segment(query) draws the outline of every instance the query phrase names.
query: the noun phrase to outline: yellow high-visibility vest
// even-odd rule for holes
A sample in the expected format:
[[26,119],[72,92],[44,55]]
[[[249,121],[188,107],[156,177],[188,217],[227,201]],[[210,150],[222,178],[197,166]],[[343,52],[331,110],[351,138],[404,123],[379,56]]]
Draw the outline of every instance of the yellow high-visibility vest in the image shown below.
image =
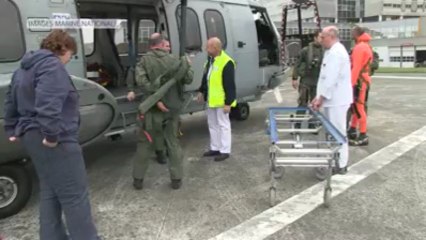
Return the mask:
[[[225,103],[225,93],[223,85],[223,72],[225,67],[230,60],[232,62],[235,68],[236,65],[234,60],[222,50],[221,54],[214,59],[213,66],[211,66],[210,75],[207,80],[208,82],[208,106],[211,108],[217,108],[224,107]],[[231,106],[231,107],[235,107],[237,105],[237,101],[235,99]]]

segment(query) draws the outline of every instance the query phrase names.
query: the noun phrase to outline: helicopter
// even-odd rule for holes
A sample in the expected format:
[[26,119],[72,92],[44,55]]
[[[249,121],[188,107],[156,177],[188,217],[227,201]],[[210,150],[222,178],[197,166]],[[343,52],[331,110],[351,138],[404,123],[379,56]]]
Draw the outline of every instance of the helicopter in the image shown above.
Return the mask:
[[[0,101],[3,102],[14,71],[19,68],[21,59],[26,52],[38,49],[41,41],[52,30],[41,23],[54,19],[114,20],[118,24],[113,28],[66,29],[75,38],[79,50],[66,67],[80,96],[81,122],[79,140],[82,145],[86,146],[103,137],[116,138],[131,130],[136,124],[138,103],[142,96],[137,94],[136,101],[129,102],[126,97],[128,91],[126,83],[134,77],[134,69],[140,57],[148,51],[148,40],[150,33],[159,32],[170,41],[172,54],[189,57],[194,71],[194,82],[185,88],[186,103],[182,113],[187,114],[205,110],[205,105],[196,102],[196,94],[201,83],[203,66],[207,58],[207,53],[203,47],[209,38],[214,37],[221,39],[225,51],[235,59],[237,65],[236,74],[237,97],[238,105],[230,114],[238,120],[248,119],[250,110],[248,103],[259,100],[264,93],[279,86],[290,75],[290,70],[282,59],[280,35],[271,20],[266,9],[258,2],[246,0],[199,0],[195,1],[181,0],[42,0],[36,1],[14,0],[0,0],[0,30],[2,34],[0,41]],[[26,204],[32,192],[32,178],[27,166],[28,157],[20,145],[8,142],[3,127],[3,105],[0,106],[0,218],[4,218],[18,213]]]

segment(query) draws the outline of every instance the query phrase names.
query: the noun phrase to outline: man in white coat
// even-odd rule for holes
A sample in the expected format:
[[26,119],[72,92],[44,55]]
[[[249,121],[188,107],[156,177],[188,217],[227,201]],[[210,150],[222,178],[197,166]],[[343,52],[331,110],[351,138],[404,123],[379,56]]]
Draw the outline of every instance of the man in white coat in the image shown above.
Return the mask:
[[[347,126],[346,119],[348,110],[353,101],[353,93],[351,83],[351,67],[350,58],[346,49],[339,41],[339,30],[334,26],[325,27],[322,33],[322,46],[326,49],[321,68],[317,89],[317,96],[312,102],[312,106],[314,110],[319,110],[322,106],[324,109],[324,114],[337,129],[346,137],[347,131]],[[348,145],[347,143],[342,146],[339,153],[340,155],[339,164],[333,169],[334,174],[344,174],[347,172],[347,168],[349,153]]]

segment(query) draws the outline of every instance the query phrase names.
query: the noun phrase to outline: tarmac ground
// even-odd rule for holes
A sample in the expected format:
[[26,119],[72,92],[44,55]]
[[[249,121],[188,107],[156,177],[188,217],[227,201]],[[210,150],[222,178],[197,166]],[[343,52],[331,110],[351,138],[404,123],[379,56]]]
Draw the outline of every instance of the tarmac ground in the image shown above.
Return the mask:
[[[262,100],[251,104],[251,117],[244,122],[232,122],[233,140],[232,158],[220,163],[200,157],[208,148],[209,138],[205,113],[183,116],[183,133],[182,142],[185,153],[183,187],[179,190],[171,190],[167,166],[152,162],[142,191],[135,191],[132,187],[132,158],[135,151],[135,136],[131,134],[124,136],[122,140],[114,142],[104,139],[86,148],[85,152],[93,212],[100,235],[107,240],[129,239],[154,240],[200,240],[213,238],[270,210],[268,190],[270,185],[269,168],[269,141],[265,131],[265,122],[268,106],[296,106],[297,92],[290,87],[290,81],[279,87],[285,103],[277,104],[273,93],[266,93]],[[398,155],[395,159],[333,198],[331,208],[317,207],[288,224],[267,234],[259,232],[252,235],[248,239],[289,240],[309,240],[316,239],[333,240],[426,239],[426,143],[421,140],[417,144]],[[365,147],[350,147],[350,165],[361,163],[374,153],[407,136],[426,125],[426,79],[419,75],[405,76],[380,74],[373,79],[369,103],[369,129],[370,145]],[[38,240],[38,189],[36,188],[28,205],[19,214],[0,221],[0,235],[7,240]],[[285,202],[319,183],[311,169],[289,168],[278,185],[277,198],[279,202]],[[266,226],[276,224],[265,219]],[[223,239],[244,239],[236,237]],[[251,230],[242,228],[238,231]]]

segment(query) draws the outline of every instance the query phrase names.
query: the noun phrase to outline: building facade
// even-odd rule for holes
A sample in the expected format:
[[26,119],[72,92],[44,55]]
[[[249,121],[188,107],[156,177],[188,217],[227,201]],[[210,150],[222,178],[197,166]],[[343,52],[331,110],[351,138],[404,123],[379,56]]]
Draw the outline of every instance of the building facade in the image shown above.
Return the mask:
[[[426,0],[317,0],[320,15],[323,21],[331,23],[348,22],[370,22],[394,20],[408,18],[416,18],[422,16],[426,16]],[[282,17],[282,10],[284,5],[288,4],[292,4],[292,0],[257,0],[260,2],[268,9],[271,17],[274,22],[280,22]],[[314,13],[312,9],[303,12],[303,17],[306,22],[314,18]],[[289,13],[288,21],[297,21],[297,15],[296,11]]]
[[[356,24],[369,29],[372,39],[371,44],[374,50],[380,54],[380,67],[426,67],[426,0],[317,0],[320,15],[323,27],[330,25],[336,25],[340,30],[340,36],[342,41],[348,50],[352,47],[353,43],[351,36],[351,30]],[[271,18],[279,29],[282,25],[282,11],[285,4],[292,4],[291,0],[258,0],[267,8]],[[314,21],[314,15],[313,8],[302,11],[303,23],[303,34],[310,33],[318,29]],[[297,21],[297,12],[292,10],[289,14],[287,24],[287,34],[292,35],[296,35],[299,31]],[[289,51],[290,62],[294,61],[300,48],[297,43],[292,42]]]
[[426,17],[416,17],[418,18],[413,18],[393,20],[378,22],[369,22],[358,24],[368,29],[373,39],[372,39],[371,44],[373,48],[380,56],[381,66],[386,67],[426,67]]
[[368,7],[365,8],[365,12],[364,21],[386,21],[399,19],[410,18],[414,18],[422,16],[426,16],[426,0],[368,0]]
[[[323,22],[327,23],[352,22],[358,22],[363,14],[363,8],[365,0],[321,0],[317,2],[319,10],[320,16]],[[259,0],[268,10],[271,17],[274,22],[282,22],[282,12],[284,5],[288,4],[292,4],[292,0]],[[306,10],[302,11],[302,17],[305,22],[313,21],[314,17],[314,13],[313,8]],[[293,21],[297,21],[297,13],[295,10],[289,12],[288,19],[289,22]]]

